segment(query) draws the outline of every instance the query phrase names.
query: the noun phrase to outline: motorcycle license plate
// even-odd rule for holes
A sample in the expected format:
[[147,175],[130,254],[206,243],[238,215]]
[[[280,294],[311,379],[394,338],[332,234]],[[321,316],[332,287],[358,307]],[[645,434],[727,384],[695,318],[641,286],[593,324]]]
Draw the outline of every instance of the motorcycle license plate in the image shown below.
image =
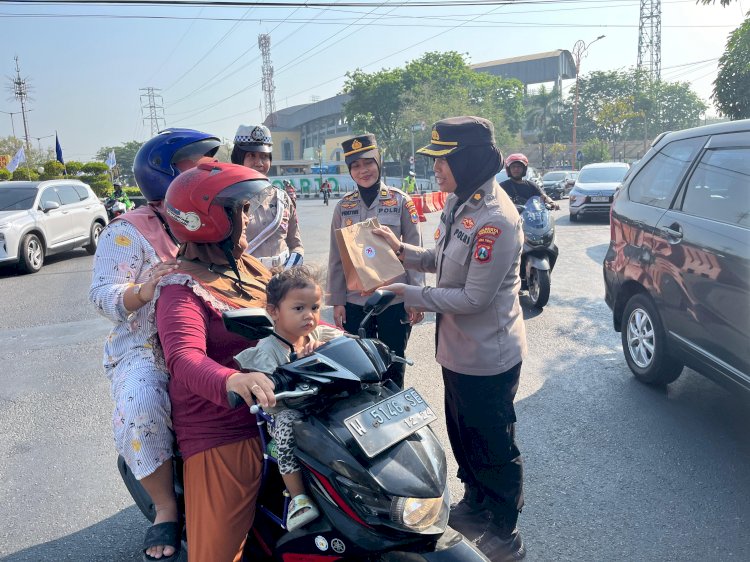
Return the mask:
[[604,203],[609,202],[609,197],[607,196],[593,196],[590,198],[592,203]]
[[427,403],[414,388],[409,388],[372,405],[352,416],[345,419],[344,423],[365,454],[370,458],[374,457],[383,451],[435,420],[436,416]]

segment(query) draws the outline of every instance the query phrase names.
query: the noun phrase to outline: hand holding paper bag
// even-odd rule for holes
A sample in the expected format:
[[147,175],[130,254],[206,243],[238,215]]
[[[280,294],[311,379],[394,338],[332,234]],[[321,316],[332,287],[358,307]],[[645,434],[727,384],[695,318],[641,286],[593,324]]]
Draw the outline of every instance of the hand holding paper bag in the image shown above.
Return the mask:
[[374,234],[373,230],[381,227],[377,219],[373,218],[344,228],[335,230],[336,239],[341,258],[348,289],[352,291],[370,291],[404,274],[404,268],[391,248],[387,240]]

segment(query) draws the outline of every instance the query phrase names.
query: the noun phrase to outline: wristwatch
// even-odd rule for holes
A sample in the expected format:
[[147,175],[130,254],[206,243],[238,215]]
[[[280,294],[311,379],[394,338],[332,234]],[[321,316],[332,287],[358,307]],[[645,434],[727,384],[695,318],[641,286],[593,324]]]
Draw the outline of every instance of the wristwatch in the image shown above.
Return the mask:
[[396,257],[399,257],[404,251],[404,245],[402,242],[395,252]]
[[141,295],[141,291],[143,286],[143,284],[138,284],[134,285],[134,294],[137,298],[142,304],[146,304],[149,300],[144,300]]

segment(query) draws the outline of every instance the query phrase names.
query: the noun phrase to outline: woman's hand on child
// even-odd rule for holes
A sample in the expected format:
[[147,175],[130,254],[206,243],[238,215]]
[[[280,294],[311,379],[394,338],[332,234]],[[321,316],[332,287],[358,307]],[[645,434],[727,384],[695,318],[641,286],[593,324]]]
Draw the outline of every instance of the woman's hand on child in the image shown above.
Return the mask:
[[276,402],[274,391],[274,384],[267,376],[262,373],[256,372],[238,372],[229,376],[226,383],[226,388],[227,392],[233,391],[241,396],[249,406],[256,403],[265,408],[271,406],[275,406]]

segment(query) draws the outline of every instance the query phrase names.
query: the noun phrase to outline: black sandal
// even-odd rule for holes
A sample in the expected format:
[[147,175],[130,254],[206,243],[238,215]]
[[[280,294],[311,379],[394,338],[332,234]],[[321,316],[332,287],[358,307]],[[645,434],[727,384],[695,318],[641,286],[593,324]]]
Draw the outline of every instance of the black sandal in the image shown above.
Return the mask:
[[[144,562],[175,562],[179,559],[181,552],[181,526],[176,522],[166,522],[153,525],[147,530],[144,540],[143,547],[143,558]],[[157,558],[150,556],[146,553],[147,549],[158,545],[167,546],[171,546],[176,550],[171,556],[164,556]]]

